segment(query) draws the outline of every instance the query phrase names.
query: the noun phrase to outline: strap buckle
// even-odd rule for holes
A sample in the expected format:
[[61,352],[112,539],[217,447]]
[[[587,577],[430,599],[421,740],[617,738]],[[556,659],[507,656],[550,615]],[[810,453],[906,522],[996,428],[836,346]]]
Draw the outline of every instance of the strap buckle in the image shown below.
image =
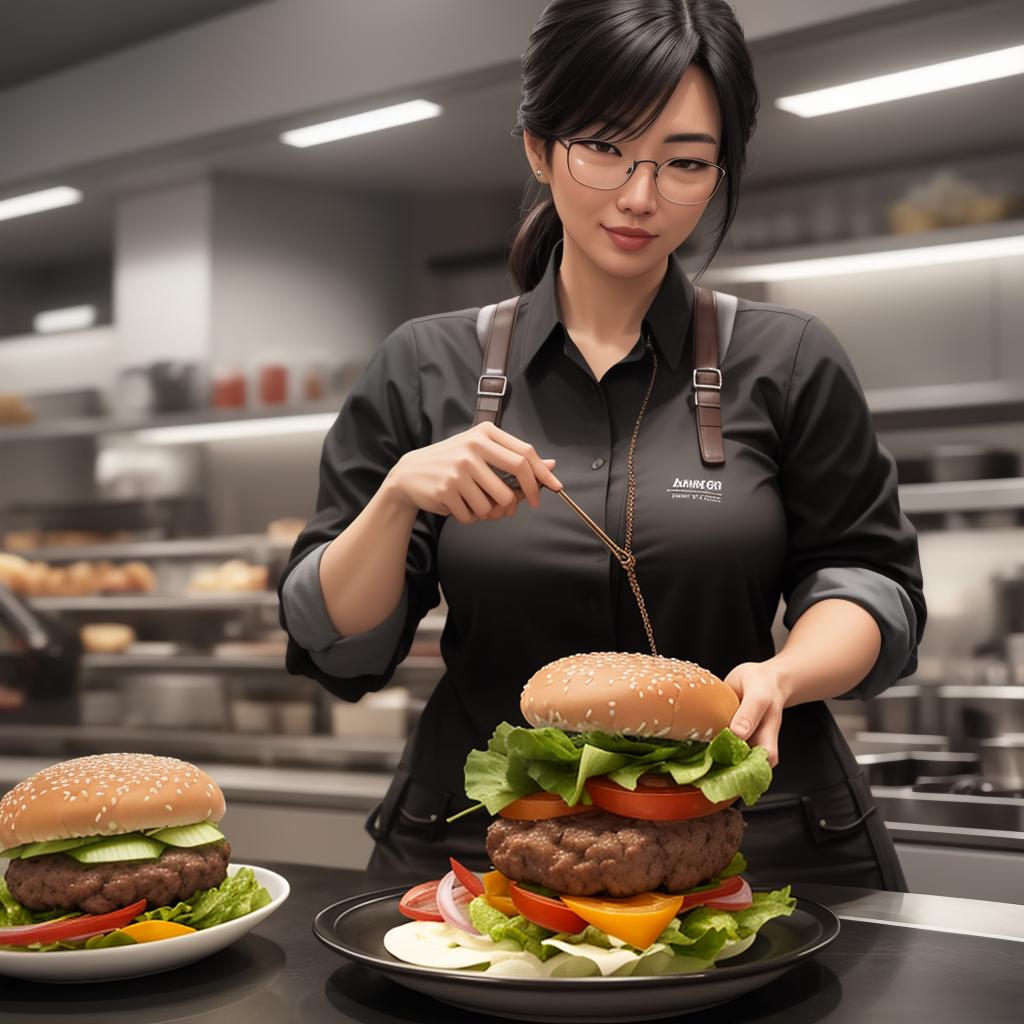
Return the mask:
[[[703,367],[695,367],[693,371],[693,385],[694,389],[704,389],[721,390],[722,386],[722,375],[720,369],[716,367],[705,366]],[[697,375],[702,372],[713,373],[717,376],[717,383],[703,383],[698,381]]]
[[[479,377],[477,396],[484,396],[504,397],[506,393],[508,380],[506,375],[498,374],[489,374],[485,373]],[[501,391],[497,391],[483,390],[483,381],[488,380],[501,380]]]

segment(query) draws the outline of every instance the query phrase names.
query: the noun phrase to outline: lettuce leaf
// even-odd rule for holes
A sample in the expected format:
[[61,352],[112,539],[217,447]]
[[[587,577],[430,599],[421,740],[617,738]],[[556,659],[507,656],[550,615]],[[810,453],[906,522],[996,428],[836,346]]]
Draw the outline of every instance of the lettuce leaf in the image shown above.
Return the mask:
[[557,794],[570,805],[593,803],[583,787],[588,778],[605,775],[629,790],[635,790],[639,777],[648,772],[668,773],[677,784],[693,784],[714,802],[740,797],[748,806],[756,802],[771,784],[772,774],[765,748],[752,747],[726,727],[707,743],[649,741],[602,732],[568,734],[552,726],[538,729],[513,726],[504,721],[498,725],[485,751],[471,750],[464,769],[466,795],[477,803],[447,820],[451,821],[483,806],[492,815],[519,798],[541,790]]
[[[270,894],[257,880],[251,868],[245,867],[225,879],[219,886],[198,891],[186,902],[154,908],[134,917],[133,922],[151,920],[176,921],[200,930],[243,916],[270,903]],[[4,881],[0,878],[0,926],[24,925],[49,922],[81,916],[78,912],[69,914],[58,911],[33,913],[16,901],[10,894]],[[0,946],[5,951],[47,952],[82,948],[82,944],[59,941],[47,944],[38,943],[25,947]],[[125,944],[121,939],[114,938],[104,941],[112,933],[105,933],[85,941],[86,948]]]
[[[712,962],[727,943],[746,938],[756,932],[771,918],[791,915],[796,903],[788,885],[780,890],[752,893],[752,907],[739,911],[725,911],[699,906],[673,919],[649,949],[664,945],[675,958]],[[512,940],[523,951],[533,953],[543,961],[556,952],[555,947],[541,944],[546,938],[575,945],[583,944],[607,949],[622,948],[641,953],[646,951],[623,942],[590,924],[580,933],[557,933],[530,922],[522,916],[511,917],[491,906],[483,896],[472,899],[468,909],[471,922],[478,931],[495,941]],[[725,870],[707,883],[686,891],[695,892],[718,886],[722,879],[745,869],[747,864],[738,853]]]

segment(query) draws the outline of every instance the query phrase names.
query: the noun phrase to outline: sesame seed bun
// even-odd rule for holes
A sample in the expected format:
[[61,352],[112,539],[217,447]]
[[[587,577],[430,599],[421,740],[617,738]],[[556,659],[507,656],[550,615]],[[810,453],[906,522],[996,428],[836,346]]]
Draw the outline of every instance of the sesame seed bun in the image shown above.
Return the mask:
[[140,753],[109,753],[66,760],[46,768],[18,784],[0,800],[0,851],[29,843],[102,835],[119,835],[145,829],[192,824],[207,820],[218,822],[225,813],[225,800],[219,787],[204,771],[183,760]]
[[535,727],[553,726],[569,732],[605,731],[640,737],[706,742],[729,724],[740,703],[732,688],[710,671],[690,661],[630,652],[587,652],[563,657],[544,666],[527,681],[521,696],[521,711],[528,722]]

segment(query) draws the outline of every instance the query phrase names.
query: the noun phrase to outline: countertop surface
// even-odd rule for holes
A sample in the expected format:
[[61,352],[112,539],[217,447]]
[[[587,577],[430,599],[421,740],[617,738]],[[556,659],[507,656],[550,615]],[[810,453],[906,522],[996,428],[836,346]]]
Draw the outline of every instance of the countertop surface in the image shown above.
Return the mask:
[[[1021,964],[1024,960],[1024,906],[1009,904],[801,883],[793,887],[794,894],[829,906],[842,920],[842,931],[830,946],[769,984],[728,1004],[681,1018],[696,1024],[754,1021],[793,1024],[821,1021],[845,1022],[927,1020],[931,1024],[1007,1024],[1021,1019]],[[0,1020],[5,1024],[41,1024],[67,1020],[82,1024],[188,1021],[192,1024],[363,1022],[439,1022],[461,1024],[489,1019],[434,1002],[351,963],[316,941],[311,930],[312,919],[323,906],[372,888],[364,872],[267,862],[263,865],[286,876],[292,887],[287,903],[237,943],[210,958],[164,974],[92,985],[46,985],[0,978]]]

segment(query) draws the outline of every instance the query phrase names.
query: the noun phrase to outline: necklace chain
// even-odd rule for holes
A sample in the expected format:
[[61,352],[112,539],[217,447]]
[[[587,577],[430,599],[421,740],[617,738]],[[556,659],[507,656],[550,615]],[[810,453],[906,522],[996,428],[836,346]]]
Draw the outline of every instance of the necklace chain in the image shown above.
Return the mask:
[[652,654],[658,655],[652,628],[635,571],[636,557],[632,550],[632,541],[635,505],[636,479],[634,457],[640,426],[654,387],[657,369],[657,358],[645,323],[644,328],[644,343],[652,358],[652,374],[633,431],[627,457],[627,492],[625,546],[621,547],[575,502],[562,489],[558,493],[594,531],[613,553],[626,573],[638,606]]

